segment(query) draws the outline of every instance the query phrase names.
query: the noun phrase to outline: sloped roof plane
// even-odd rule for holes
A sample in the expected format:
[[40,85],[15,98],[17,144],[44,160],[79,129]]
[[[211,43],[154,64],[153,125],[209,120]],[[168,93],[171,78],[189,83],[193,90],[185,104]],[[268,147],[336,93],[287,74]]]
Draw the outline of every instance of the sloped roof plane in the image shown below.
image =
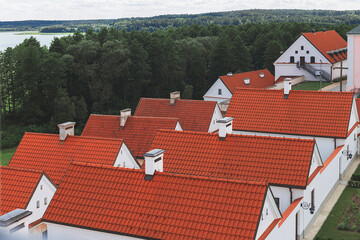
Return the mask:
[[179,119],[175,118],[146,117],[129,116],[124,127],[120,127],[120,116],[102,115],[91,114],[83,131],[81,136],[94,137],[98,137],[122,139],[126,142],[127,145],[135,156],[140,157],[149,150],[151,142],[159,129],[175,129],[175,128]]
[[64,142],[59,142],[59,135],[53,134],[32,133],[26,132],[23,137],[9,164],[10,167],[44,170],[55,184],[59,184],[69,165],[73,161],[81,161],[109,165],[113,165],[124,141],[120,139],[109,139],[88,137],[76,136],[68,136]]
[[43,171],[37,170],[33,170],[25,169],[10,167],[0,166],[0,216],[16,209],[25,209],[43,174]]
[[[268,188],[266,183],[261,183],[172,174],[160,172],[156,172],[152,181],[144,181],[145,173],[141,170],[135,170],[102,166],[103,167],[82,163],[73,163],[69,169],[43,217],[44,221],[71,226],[144,238],[159,239],[210,239],[254,239],[260,217],[263,204]],[[66,203],[66,208],[62,207]]]
[[227,134],[225,141],[220,141],[217,133],[182,132],[165,130],[162,130],[157,133],[151,146],[151,149],[159,148],[165,150],[163,166],[165,172],[214,177],[228,179],[236,179],[256,181],[267,181],[273,185],[295,186],[301,188],[306,187],[311,162],[315,145],[315,140],[311,139],[298,139],[271,137],[241,135],[235,134]]
[[289,134],[296,135],[344,138],[347,138],[348,127],[353,101],[353,92],[347,92],[308,91],[295,90],[291,90],[288,99],[284,99],[284,90],[244,89],[238,88],[232,98],[226,116],[234,117],[233,126],[234,130],[261,132]]
[[[236,74],[232,74],[231,76],[226,75],[218,77],[222,80],[222,81],[227,87],[232,94],[235,92],[236,88],[240,87],[245,88],[266,88],[271,86],[275,84],[275,79],[273,75],[266,69],[260,69],[262,70],[258,70],[249,72],[245,72]],[[250,79],[250,84],[245,84],[244,79],[248,79],[246,78]],[[263,77],[259,76],[263,73]]]
[[134,116],[164,117],[178,118],[181,126],[183,130],[207,132],[209,128],[215,109],[217,103],[213,101],[191,100],[185,99],[176,99],[174,105],[169,105],[169,99],[151,98],[141,98],[139,102],[136,110]]

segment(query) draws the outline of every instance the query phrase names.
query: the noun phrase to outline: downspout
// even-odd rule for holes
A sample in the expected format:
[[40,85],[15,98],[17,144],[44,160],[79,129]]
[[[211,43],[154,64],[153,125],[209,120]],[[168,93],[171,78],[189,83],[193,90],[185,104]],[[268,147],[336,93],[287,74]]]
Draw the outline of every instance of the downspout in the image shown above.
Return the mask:
[[293,196],[292,189],[293,188],[289,188],[290,194],[290,205],[292,202]]
[[336,142],[336,138],[334,138],[334,151],[337,147]]

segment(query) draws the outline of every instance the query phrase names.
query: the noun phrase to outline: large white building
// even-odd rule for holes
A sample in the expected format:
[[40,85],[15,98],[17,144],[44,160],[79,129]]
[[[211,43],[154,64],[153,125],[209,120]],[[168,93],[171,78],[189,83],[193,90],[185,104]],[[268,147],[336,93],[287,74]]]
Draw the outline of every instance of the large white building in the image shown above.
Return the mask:
[[347,88],[346,86],[347,91],[354,91],[358,94],[360,87],[360,25],[358,26],[347,33],[348,41],[348,71]]
[[[326,31],[303,33],[279,58],[274,62],[275,70],[275,80],[279,79],[280,77],[291,76],[304,76],[305,81],[331,81],[340,77],[341,70],[337,68],[341,66],[346,68],[347,64],[347,43],[339,34],[332,30],[333,31]],[[347,74],[346,69],[343,69],[342,73],[345,77]]]

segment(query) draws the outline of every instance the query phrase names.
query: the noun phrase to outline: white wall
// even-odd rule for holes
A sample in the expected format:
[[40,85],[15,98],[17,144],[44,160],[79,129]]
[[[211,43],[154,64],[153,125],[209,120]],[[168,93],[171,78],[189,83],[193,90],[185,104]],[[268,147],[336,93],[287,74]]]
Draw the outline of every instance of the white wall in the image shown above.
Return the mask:
[[216,104],[211,121],[208,132],[212,132],[217,131],[219,127],[217,121],[223,118],[218,104]]
[[65,240],[63,239],[70,240],[109,240],[132,239],[138,239],[140,238],[136,238],[127,236],[102,232],[98,231],[90,230],[74,227],[51,223],[46,223],[47,225],[48,236],[48,240]]
[[[32,211],[32,216],[31,214],[26,224],[26,228],[28,224],[33,222],[41,218],[45,212],[53,197],[55,193],[56,189],[56,188],[49,180],[45,175],[43,175],[33,195],[26,208],[26,210]],[[45,204],[44,199],[47,198],[47,204]],[[38,200],[40,205],[37,209],[37,204]]]
[[[13,223],[6,227],[1,227],[0,225],[0,239],[3,240],[22,240],[27,239],[28,233],[28,224],[30,221],[31,216],[32,215],[28,216],[19,220],[19,221]],[[23,224],[26,226],[14,232],[10,233],[10,230],[20,225]]]
[[[331,64],[312,44],[302,35],[274,62],[275,68],[275,79],[277,79],[281,76],[299,76],[304,75],[306,81],[320,81],[305,70],[296,68],[296,62],[300,61],[300,56],[305,56],[305,63],[310,63],[310,59],[313,55],[315,58],[315,63],[317,64],[312,64],[315,68],[320,69],[320,62],[322,62],[321,66],[321,70],[331,73]],[[290,64],[290,56],[294,56],[294,64]],[[301,50],[301,46],[304,46],[304,50]],[[299,51],[296,55],[295,51]],[[307,55],[306,51],[310,51]]]
[[[342,70],[338,69],[333,69],[332,72],[332,79],[340,78],[340,71]],[[347,69],[343,69],[342,72],[342,77],[347,76]],[[333,64],[333,68],[336,67],[340,67],[341,65],[341,63],[340,62],[336,62],[338,63]],[[342,62],[343,62],[343,68],[346,67],[347,67],[347,60],[343,60]]]
[[[232,95],[232,94],[225,85],[222,81],[221,79],[218,79],[210,88],[205,94],[203,97],[205,101],[217,101],[218,103],[231,99]],[[220,89],[222,90],[222,94],[220,96],[218,93],[218,89]]]
[[263,206],[262,212],[260,216],[259,226],[258,227],[255,240],[256,239],[258,239],[271,224],[275,219],[281,218],[281,215],[276,205],[273,197],[270,190],[268,188]]
[[114,164],[115,167],[122,167],[136,169],[140,169],[139,165],[137,164],[128,147],[123,143],[121,147],[117,157]]
[[280,212],[282,213],[287,209],[290,204],[290,192],[289,188],[276,186],[270,186],[271,189],[274,196],[275,197],[280,199],[279,204]]

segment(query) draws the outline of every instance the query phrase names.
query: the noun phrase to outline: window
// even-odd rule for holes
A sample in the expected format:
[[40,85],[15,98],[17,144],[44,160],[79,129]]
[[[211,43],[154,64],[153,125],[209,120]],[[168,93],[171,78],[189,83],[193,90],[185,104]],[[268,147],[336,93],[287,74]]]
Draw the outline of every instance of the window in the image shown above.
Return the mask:
[[295,56],[291,56],[290,59],[290,63],[294,63],[295,62],[294,57]]
[[295,54],[298,54],[298,51],[295,51]]
[[301,46],[301,50],[304,50],[304,46]]
[[309,51],[307,49],[306,53],[309,54]]
[[313,56],[311,56],[310,61],[311,63],[315,63],[315,57]]
[[40,190],[44,189],[43,188],[42,184],[41,186],[40,184]]
[[354,134],[354,141],[356,141],[356,134]]
[[44,205],[47,205],[48,204],[47,197],[45,197],[44,200]]
[[266,209],[266,217],[268,214],[268,209]]
[[218,89],[218,95],[222,95],[222,89]]
[[36,208],[40,208],[40,201],[37,201],[36,204]]
[[280,209],[279,202],[280,204],[280,199],[275,197],[274,198],[275,202],[278,208]]
[[315,207],[315,192],[314,194],[315,189],[314,188],[311,192],[311,206],[314,207]]

